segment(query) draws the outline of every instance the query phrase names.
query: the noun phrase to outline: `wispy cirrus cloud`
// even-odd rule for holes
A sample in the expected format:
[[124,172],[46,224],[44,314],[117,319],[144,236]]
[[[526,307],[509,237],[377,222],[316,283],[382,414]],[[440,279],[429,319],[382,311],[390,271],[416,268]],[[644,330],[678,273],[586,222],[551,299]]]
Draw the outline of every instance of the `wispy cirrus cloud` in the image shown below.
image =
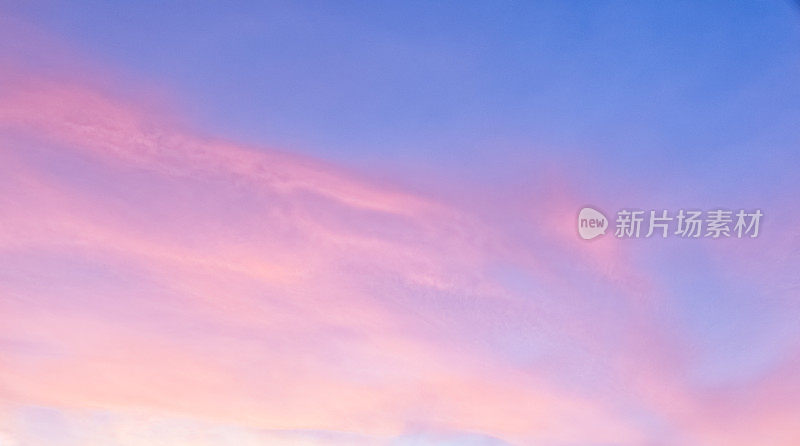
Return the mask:
[[15,264],[4,299],[4,331],[10,362],[1,371],[13,406],[96,407],[112,410],[145,407],[156,413],[177,413],[262,429],[309,429],[358,432],[386,439],[402,434],[408,424],[421,423],[444,429],[485,432],[513,438],[582,437],[563,418],[586,418],[586,436],[614,439],[635,434],[598,403],[549,386],[542,378],[481,359],[471,345],[458,343],[460,324],[447,314],[427,313],[439,298],[446,303],[463,294],[485,309],[508,295],[484,273],[493,234],[466,213],[431,200],[370,183],[309,160],[207,140],[177,129],[153,124],[132,105],[118,103],[95,92],[71,86],[28,80],[4,90],[0,119],[9,136],[3,139],[5,208],[15,210],[4,219],[4,262]]
[[[67,77],[47,76],[4,59],[4,81],[0,87],[0,265],[0,356],[0,432],[21,444],[302,444],[401,444],[405,441],[502,442],[521,444],[745,444],[755,438],[769,438],[772,444],[792,444],[800,433],[791,422],[799,398],[781,399],[796,381],[789,362],[753,384],[716,393],[694,389],[687,377],[691,343],[663,312],[674,302],[657,271],[637,262],[637,250],[608,238],[587,245],[575,237],[572,220],[581,200],[560,180],[552,192],[504,197],[482,208],[426,196],[303,156],[215,139],[178,123],[182,120]],[[742,403],[761,409],[756,417],[735,408]],[[534,221],[526,209],[538,209],[542,217]]]

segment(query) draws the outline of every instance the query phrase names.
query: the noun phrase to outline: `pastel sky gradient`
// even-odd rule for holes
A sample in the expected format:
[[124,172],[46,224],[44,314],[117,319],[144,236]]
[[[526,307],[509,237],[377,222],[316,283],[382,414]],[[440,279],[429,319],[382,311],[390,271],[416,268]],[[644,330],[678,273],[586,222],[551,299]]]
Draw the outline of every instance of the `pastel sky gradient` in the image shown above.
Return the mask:
[[[785,0],[747,2],[201,2],[0,2],[0,446],[308,445],[793,446],[800,441],[800,6]],[[589,203],[601,209],[758,208],[766,214],[757,239],[580,240],[574,227],[577,211]]]

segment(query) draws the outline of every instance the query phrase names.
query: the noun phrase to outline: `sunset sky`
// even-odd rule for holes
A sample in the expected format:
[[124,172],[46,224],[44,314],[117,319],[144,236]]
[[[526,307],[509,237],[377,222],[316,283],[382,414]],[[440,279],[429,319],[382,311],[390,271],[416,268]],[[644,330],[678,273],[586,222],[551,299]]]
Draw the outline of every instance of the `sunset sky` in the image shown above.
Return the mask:
[[[428,2],[76,2],[0,0],[0,446],[313,445],[796,446],[800,440],[800,5],[789,0],[681,2],[476,1]],[[586,205],[614,214],[617,209],[760,209],[764,214],[758,237],[712,239],[577,237],[575,216]]]

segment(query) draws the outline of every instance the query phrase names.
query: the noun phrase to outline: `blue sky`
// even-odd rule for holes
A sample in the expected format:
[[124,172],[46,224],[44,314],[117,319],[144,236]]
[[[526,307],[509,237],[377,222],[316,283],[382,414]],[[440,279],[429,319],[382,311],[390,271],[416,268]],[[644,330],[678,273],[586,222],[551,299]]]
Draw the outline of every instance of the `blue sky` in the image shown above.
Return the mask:
[[609,173],[651,177],[655,168],[665,176],[733,175],[759,169],[761,174],[787,175],[775,160],[797,162],[795,122],[800,118],[800,93],[795,89],[800,67],[794,52],[800,42],[799,9],[789,1],[713,2],[258,2],[169,3],[144,1],[123,7],[107,2],[78,2],[17,7],[20,13],[56,31],[95,58],[169,87],[204,129],[232,138],[300,150],[357,166],[381,163],[413,169],[429,163],[455,174],[496,180],[498,176],[527,174],[543,156],[558,158],[580,153]]
[[[734,2],[476,2],[5,2],[1,1],[0,52],[0,279],[0,340],[0,444],[10,433],[49,445],[62,432],[64,445],[142,430],[142,445],[184,434],[213,443],[216,429],[233,444],[288,435],[327,445],[380,439],[387,444],[577,444],[797,445],[800,439],[796,418],[800,404],[798,177],[800,166],[800,6],[785,0]],[[758,238],[617,240],[612,233],[588,242],[576,236],[575,213],[586,205],[604,212],[611,222],[618,209],[764,210]],[[91,426],[95,411],[111,420]]]

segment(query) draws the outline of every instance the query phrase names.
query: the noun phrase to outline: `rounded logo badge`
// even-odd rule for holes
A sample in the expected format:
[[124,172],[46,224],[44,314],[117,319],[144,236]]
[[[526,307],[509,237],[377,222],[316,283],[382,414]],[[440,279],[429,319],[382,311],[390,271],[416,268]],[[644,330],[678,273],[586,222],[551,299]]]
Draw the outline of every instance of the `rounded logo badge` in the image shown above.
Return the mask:
[[599,211],[589,207],[582,208],[578,215],[578,232],[581,237],[586,240],[592,239],[601,235],[605,234],[608,227],[608,219]]

